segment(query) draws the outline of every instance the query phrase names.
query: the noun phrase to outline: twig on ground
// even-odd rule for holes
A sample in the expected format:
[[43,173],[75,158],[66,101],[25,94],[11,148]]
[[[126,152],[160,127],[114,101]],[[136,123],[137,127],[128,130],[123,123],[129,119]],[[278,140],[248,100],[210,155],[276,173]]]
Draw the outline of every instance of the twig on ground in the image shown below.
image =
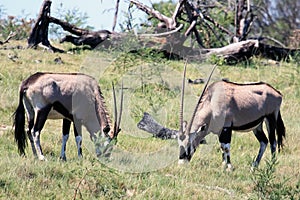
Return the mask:
[[75,200],[77,195],[77,193],[78,191],[81,195],[80,190],[79,188],[81,184],[82,183],[86,176],[89,171],[87,168],[85,173],[79,182],[76,188],[75,188],[73,200]]

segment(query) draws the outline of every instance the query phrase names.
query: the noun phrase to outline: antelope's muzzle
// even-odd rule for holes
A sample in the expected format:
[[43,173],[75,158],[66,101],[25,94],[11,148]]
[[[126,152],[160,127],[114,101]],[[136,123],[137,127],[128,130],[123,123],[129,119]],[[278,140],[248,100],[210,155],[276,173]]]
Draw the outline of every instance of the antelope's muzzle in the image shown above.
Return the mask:
[[178,164],[181,164],[186,163],[190,161],[192,157],[191,151],[190,144],[189,144],[186,149],[184,146],[180,146],[180,151]]

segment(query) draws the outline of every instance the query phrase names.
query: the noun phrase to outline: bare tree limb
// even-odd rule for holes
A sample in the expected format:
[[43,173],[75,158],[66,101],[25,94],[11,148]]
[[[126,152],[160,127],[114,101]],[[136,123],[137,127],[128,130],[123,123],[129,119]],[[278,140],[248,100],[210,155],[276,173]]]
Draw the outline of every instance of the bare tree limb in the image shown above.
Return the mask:
[[190,25],[188,29],[186,31],[184,35],[186,36],[186,37],[190,35],[191,31],[193,31],[193,30],[195,27],[197,23],[197,21],[195,20],[193,20]]
[[159,20],[165,24],[167,28],[173,30],[171,29],[176,29],[176,21],[173,19],[162,14],[158,11],[145,5],[140,2],[136,0],[131,0],[129,1],[138,7],[136,8],[140,8],[139,9],[145,12],[149,15],[151,15]]
[[236,10],[235,21],[236,30],[235,37],[238,41],[246,40],[247,39],[247,35],[250,33],[250,29],[254,20],[255,16],[252,12],[252,10],[250,4],[250,0],[237,0]]
[[112,31],[114,31],[116,26],[118,13],[119,6],[120,0],[117,0],[115,8],[115,11],[113,24]]
[[177,17],[180,13],[180,8],[181,10],[182,6],[186,0],[179,0],[179,1],[176,6],[174,12],[172,16],[172,20],[177,23],[176,18],[177,20]]
[[277,44],[282,47],[285,48],[287,48],[284,44],[274,38],[268,36],[264,36],[263,39],[267,39],[275,43],[276,44]]
[[180,24],[176,29],[166,32],[159,33],[155,34],[140,34],[137,36],[146,37],[157,37],[166,36],[177,32],[183,28],[183,24]]
[[0,45],[2,45],[8,43],[10,39],[14,37],[16,34],[16,32],[10,32],[10,33],[6,39],[2,42],[3,41],[0,41]]
[[[200,15],[195,15],[193,14],[195,10],[191,4],[187,1],[184,2],[185,9],[187,13],[190,23],[193,24],[193,21],[197,21],[197,17]],[[191,26],[191,29],[193,32],[199,45],[201,46],[199,47],[204,47],[202,40],[199,33],[198,32],[195,27],[194,25],[192,28]]]
[[107,41],[104,45],[106,47],[110,45],[110,43],[107,39],[111,37],[113,35],[118,35],[115,33],[107,30],[91,31],[84,29],[79,28],[67,22],[49,16],[49,21],[59,25],[65,30],[77,36],[69,35],[66,36],[60,40],[61,43],[66,42],[70,42],[75,45],[89,45],[92,49],[97,47],[100,44],[105,41]]
[[234,34],[230,31],[222,26],[217,22],[209,16],[208,15],[204,15],[204,19],[212,23],[212,24],[223,32],[229,35],[229,36],[233,36]]
[[61,26],[64,30],[69,32],[75,35],[79,36],[88,34],[91,32],[88,30],[79,28],[73,25],[69,24],[69,23],[53,17],[49,16],[48,15],[49,21],[49,22],[57,24]]

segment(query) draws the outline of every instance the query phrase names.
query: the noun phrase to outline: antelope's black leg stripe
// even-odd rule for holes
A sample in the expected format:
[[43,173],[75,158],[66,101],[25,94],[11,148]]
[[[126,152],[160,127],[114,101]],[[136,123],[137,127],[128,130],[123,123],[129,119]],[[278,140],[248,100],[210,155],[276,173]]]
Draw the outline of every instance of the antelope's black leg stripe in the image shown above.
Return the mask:
[[224,127],[219,137],[219,142],[222,143],[226,143],[224,144],[228,143],[231,143],[232,129],[231,127]]

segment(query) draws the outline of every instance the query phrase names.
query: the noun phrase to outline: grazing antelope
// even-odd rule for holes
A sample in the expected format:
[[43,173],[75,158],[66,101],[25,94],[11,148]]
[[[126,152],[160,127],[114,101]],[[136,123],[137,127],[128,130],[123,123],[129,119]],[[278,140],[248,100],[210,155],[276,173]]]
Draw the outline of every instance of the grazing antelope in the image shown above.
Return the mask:
[[[82,144],[82,125],[85,126],[90,135],[91,140],[95,142],[97,155],[101,155],[107,149],[110,142],[115,139],[120,131],[119,127],[121,118],[123,95],[123,89],[121,96],[120,114],[117,122],[117,113],[115,92],[113,87],[113,92],[115,112],[115,119],[114,128],[111,130],[111,121],[106,108],[105,102],[98,84],[96,80],[88,75],[76,73],[43,73],[39,72],[32,75],[22,82],[19,93],[19,104],[14,114],[15,138],[18,146],[18,150],[21,155],[25,155],[26,140],[28,135],[32,148],[33,154],[41,160],[45,160],[40,143],[40,134],[47,119],[63,119],[63,133],[62,140],[61,159],[66,160],[65,150],[67,141],[69,137],[69,133],[71,122],[73,122],[78,153],[78,157],[82,157],[81,142]],[[25,110],[27,115],[28,127],[27,134],[25,131]],[[101,152],[99,141],[106,140],[102,146],[105,149]]]
[[277,133],[277,140],[279,151],[283,146],[283,137],[285,137],[285,128],[281,117],[280,110],[282,99],[281,93],[268,84],[263,82],[244,84],[239,84],[227,81],[221,81],[213,83],[207,87],[210,78],[215,67],[213,69],[199,99],[190,121],[184,131],[182,115],[183,111],[184,88],[186,65],[184,71],[181,100],[180,121],[180,130],[178,139],[180,151],[179,158],[179,164],[190,161],[196,149],[205,136],[211,132],[218,135],[221,145],[223,162],[228,170],[233,169],[230,160],[230,146],[232,131],[248,131],[253,130],[255,136],[260,143],[260,147],[259,152],[252,166],[257,167],[265,151],[268,141],[263,129],[263,122],[266,122],[272,156],[276,151],[276,144],[275,129]]

